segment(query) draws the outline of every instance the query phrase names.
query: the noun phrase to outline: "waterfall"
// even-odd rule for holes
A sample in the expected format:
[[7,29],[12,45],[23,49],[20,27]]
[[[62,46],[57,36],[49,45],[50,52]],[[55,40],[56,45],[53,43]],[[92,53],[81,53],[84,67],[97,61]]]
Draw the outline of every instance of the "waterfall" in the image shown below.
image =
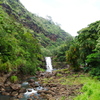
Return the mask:
[[45,57],[46,63],[47,72],[52,72],[53,68],[52,69],[51,57]]

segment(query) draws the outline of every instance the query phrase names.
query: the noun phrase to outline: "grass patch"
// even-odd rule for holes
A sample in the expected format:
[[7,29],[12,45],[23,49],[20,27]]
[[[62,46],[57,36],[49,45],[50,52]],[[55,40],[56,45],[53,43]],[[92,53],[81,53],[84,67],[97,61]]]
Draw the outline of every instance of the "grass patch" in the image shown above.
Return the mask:
[[85,84],[83,85],[85,86],[83,86],[81,91],[82,93],[82,94],[77,96],[74,100],[100,100],[100,81],[98,80],[93,79],[88,77],[85,77],[85,79],[80,81]]
[[59,99],[62,100],[66,100],[66,98],[67,97],[63,96]]
[[63,74],[57,73],[56,76],[61,77],[62,75]]
[[62,72],[69,73],[70,71],[69,72],[68,68],[64,69],[60,69],[55,71],[58,72]]
[[11,76],[10,80],[12,80],[10,81],[14,83],[18,81],[18,77],[14,75],[12,76]]
[[52,77],[50,78],[44,78],[43,77],[42,82],[46,84],[50,83],[53,79]]

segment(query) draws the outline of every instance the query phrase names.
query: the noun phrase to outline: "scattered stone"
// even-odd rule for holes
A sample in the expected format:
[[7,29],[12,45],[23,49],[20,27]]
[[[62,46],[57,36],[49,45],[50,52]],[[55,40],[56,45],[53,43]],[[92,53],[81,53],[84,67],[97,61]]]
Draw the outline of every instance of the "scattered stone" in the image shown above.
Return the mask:
[[18,96],[18,92],[15,91],[11,93],[11,96],[15,96],[14,97]]
[[23,98],[23,93],[21,93],[16,97],[20,98]]
[[10,87],[14,90],[19,90],[21,87],[21,85],[19,84],[11,84]]
[[34,93],[33,93],[29,96],[32,97],[34,96]]
[[27,100],[34,100],[32,98],[28,98]]
[[7,87],[11,85],[11,82],[7,82],[5,85],[5,87]]
[[6,92],[2,92],[2,95],[10,95],[10,93]]
[[26,91],[31,92],[33,91],[29,89]]
[[12,90],[10,86],[8,87],[6,87],[5,90],[7,92],[12,92]]
[[3,83],[0,83],[0,88],[5,86],[4,85]]
[[37,93],[41,94],[42,93],[46,92],[46,90],[38,90]]
[[30,83],[30,87],[31,86],[34,88],[35,87],[35,83]]
[[3,88],[1,88],[0,91],[3,92],[6,90]]
[[25,88],[21,88],[19,91],[19,93],[25,93],[26,91],[26,89]]
[[27,82],[31,83],[35,82],[34,79],[27,80],[29,81]]
[[34,95],[34,97],[33,95],[34,99],[38,100],[36,99],[38,99],[38,96]]

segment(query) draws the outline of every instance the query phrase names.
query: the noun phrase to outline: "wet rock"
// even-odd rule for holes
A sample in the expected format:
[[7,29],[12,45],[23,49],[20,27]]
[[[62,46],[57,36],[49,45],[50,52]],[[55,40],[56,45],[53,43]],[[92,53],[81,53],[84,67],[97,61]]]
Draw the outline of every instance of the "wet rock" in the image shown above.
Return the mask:
[[26,89],[25,88],[21,88],[19,91],[19,93],[25,93],[26,91]]
[[37,100],[38,98],[39,97],[34,95],[34,97],[33,95],[34,99],[36,99]]
[[0,88],[5,86],[4,85],[3,83],[0,83]]
[[51,94],[47,94],[46,96],[47,100],[52,100],[52,98],[53,98]]
[[39,77],[45,76],[45,73],[41,72],[39,75]]
[[11,84],[10,87],[14,90],[19,90],[21,87],[21,85],[19,84]]
[[11,96],[15,96],[14,97],[18,96],[18,92],[15,91],[11,93]]
[[32,97],[34,96],[34,93],[33,93],[29,96]]
[[23,95],[25,94],[21,93],[16,97],[21,98],[23,98]]
[[57,90],[57,87],[54,87],[50,88],[50,90],[55,91]]
[[52,74],[52,76],[56,76],[57,72],[55,71],[53,71]]
[[12,91],[11,87],[6,87],[5,90],[7,92],[12,92]]
[[41,97],[43,97],[47,95],[45,93],[41,93]]
[[29,92],[32,92],[32,90],[30,89],[26,90]]
[[4,88],[0,88],[0,91],[4,92],[6,90]]
[[6,79],[6,77],[4,76],[2,77],[0,77],[0,83],[4,83]]
[[2,95],[10,95],[10,93],[6,92],[2,92]]
[[34,100],[32,98],[28,98],[27,100]]
[[27,82],[31,83],[35,82],[34,79],[27,80],[29,81]]
[[47,72],[45,75],[46,78],[50,78],[52,75],[52,73],[51,72]]
[[12,99],[15,100],[20,100],[18,99]]
[[45,90],[39,90],[37,91],[40,95],[40,93],[43,93],[47,91]]
[[5,87],[7,87],[11,85],[11,82],[7,82],[5,85]]
[[34,88],[35,87],[35,83],[30,83],[30,87],[31,86]]
[[12,97],[8,100],[20,100],[18,98]]

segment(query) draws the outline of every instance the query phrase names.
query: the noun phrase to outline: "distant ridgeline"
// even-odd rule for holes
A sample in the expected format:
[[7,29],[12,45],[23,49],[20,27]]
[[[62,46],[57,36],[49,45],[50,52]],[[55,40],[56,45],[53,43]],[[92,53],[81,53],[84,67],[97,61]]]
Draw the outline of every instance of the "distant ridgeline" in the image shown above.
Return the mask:
[[45,19],[29,12],[25,9],[25,7],[18,1],[20,0],[0,0],[0,71],[3,72],[12,72],[10,71],[20,72],[26,74],[34,74],[40,68],[36,67],[41,63],[40,60],[42,56],[41,51],[45,51],[44,47],[45,48],[49,49],[53,48],[53,49],[62,44],[68,39],[72,40],[72,36],[60,28],[59,25],[55,24],[51,19],[50,16],[48,20]]

